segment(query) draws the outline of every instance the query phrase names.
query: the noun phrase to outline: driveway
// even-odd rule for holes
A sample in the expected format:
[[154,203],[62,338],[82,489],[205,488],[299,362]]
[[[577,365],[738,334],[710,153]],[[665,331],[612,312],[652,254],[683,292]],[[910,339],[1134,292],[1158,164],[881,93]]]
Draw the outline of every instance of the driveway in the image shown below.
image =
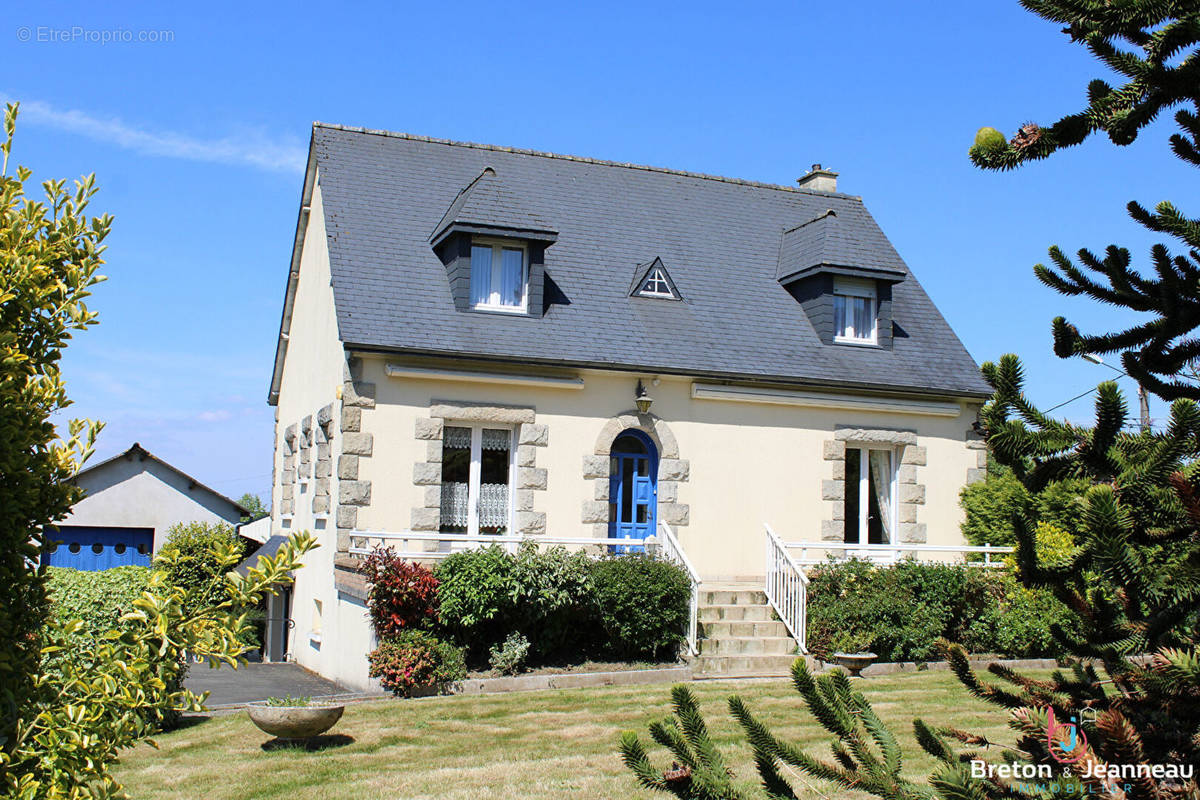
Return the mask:
[[308,671],[295,663],[250,663],[235,670],[226,665],[213,669],[204,664],[193,664],[185,683],[186,688],[197,693],[208,691],[210,695],[206,704],[211,709],[239,705],[272,697],[314,697],[351,694],[351,690]]

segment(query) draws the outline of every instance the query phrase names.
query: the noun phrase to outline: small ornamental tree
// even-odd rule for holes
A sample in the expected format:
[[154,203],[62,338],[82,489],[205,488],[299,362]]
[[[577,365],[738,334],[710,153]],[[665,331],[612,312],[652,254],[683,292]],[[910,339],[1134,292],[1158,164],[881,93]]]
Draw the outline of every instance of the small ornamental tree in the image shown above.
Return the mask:
[[[99,424],[72,420],[66,440],[59,440],[50,416],[69,405],[58,365],[72,334],[97,322],[84,302],[97,281],[111,218],[85,215],[96,189],[92,175],[76,182],[73,192],[57,179],[44,182],[45,201],[27,199],[24,187],[32,172],[22,166],[10,177],[8,165],[17,118],[17,105],[9,104],[5,115],[0,168],[0,594],[0,792],[0,796],[17,800],[82,800],[125,796],[109,772],[119,753],[152,735],[171,712],[202,709],[203,698],[178,687],[186,652],[230,663],[236,662],[247,625],[243,608],[255,605],[301,565],[299,557],[317,544],[308,534],[297,534],[272,558],[261,559],[245,576],[227,575],[222,595],[209,606],[185,611],[186,591],[168,585],[162,572],[153,572],[146,589],[121,616],[118,628],[100,634],[93,649],[68,660],[55,656],[77,645],[84,621],[49,615],[45,567],[38,564],[52,535],[46,529],[66,514],[83,493],[70,481],[90,452]],[[226,546],[213,555],[227,572],[239,557]]]
[[18,107],[10,103],[5,114],[0,167],[0,594],[0,751],[11,747],[18,733],[18,721],[27,717],[33,684],[41,658],[41,630],[47,617],[45,571],[35,566],[46,544],[45,528],[65,515],[83,493],[70,480],[90,452],[100,424],[77,420],[69,423],[67,440],[60,440],[50,417],[69,406],[59,362],[71,336],[96,323],[96,314],[85,305],[93,285],[105,279],[99,273],[111,216],[88,217],[87,210],[97,189],[92,175],[77,181],[72,191],[60,179],[43,182],[44,200],[27,197],[24,189],[33,172],[22,165],[11,175],[9,165]]
[[376,547],[361,564],[359,568],[369,586],[368,607],[373,626],[380,639],[386,639],[408,630],[425,627],[437,620],[437,604],[439,581],[430,570],[422,565],[400,559],[390,547]]

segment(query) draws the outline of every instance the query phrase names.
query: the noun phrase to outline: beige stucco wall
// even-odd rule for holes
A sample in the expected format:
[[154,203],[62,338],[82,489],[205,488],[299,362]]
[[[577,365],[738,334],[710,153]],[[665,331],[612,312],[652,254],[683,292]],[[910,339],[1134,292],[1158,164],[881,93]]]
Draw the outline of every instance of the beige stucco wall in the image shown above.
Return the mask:
[[547,533],[562,536],[591,536],[595,529],[581,518],[585,501],[594,500],[594,483],[583,477],[583,458],[591,453],[608,420],[631,411],[636,382],[640,376],[655,399],[651,411],[668,425],[689,468],[688,480],[678,485],[678,503],[689,506],[689,524],[675,528],[679,539],[701,574],[713,579],[763,575],[765,521],[787,540],[820,540],[829,505],[822,501],[823,482],[833,478],[833,463],[823,458],[823,447],[838,427],[912,429],[927,461],[919,470],[926,494],[917,519],[925,525],[928,544],[961,544],[958,492],[977,463],[977,451],[969,448],[966,440],[978,406],[962,402],[960,415],[950,418],[853,409],[825,409],[693,399],[691,379],[664,377],[654,386],[652,376],[593,371],[579,373],[586,383],[584,389],[538,388],[386,376],[386,357],[363,358],[363,380],[376,384],[376,407],[364,413],[363,425],[377,443],[372,458],[364,461],[360,477],[372,482],[372,503],[357,514],[360,530],[409,530],[412,509],[424,505],[424,488],[413,482],[414,464],[425,461],[427,443],[413,437],[418,420],[428,419],[433,401],[534,406],[537,426],[546,425],[549,443],[538,451],[537,467],[547,470],[547,491],[536,493],[534,512],[545,512]]
[[[340,395],[346,367],[339,336],[332,290],[319,177],[314,187],[302,253],[287,354],[283,366],[276,416],[275,481],[272,493],[272,532],[279,533],[307,530],[315,535],[321,547],[305,556],[305,567],[296,572],[292,598],[292,628],[289,649],[294,660],[322,674],[340,681],[359,674],[365,682],[365,662],[360,655],[348,660],[344,655],[347,646],[364,655],[370,646],[355,639],[370,636],[363,606],[339,601],[333,584],[336,532],[333,508],[337,495],[336,469],[326,479],[317,477],[314,461],[310,459],[307,473],[294,477],[285,470],[284,433],[291,426],[299,426],[306,417],[315,418],[321,409],[332,406],[335,419],[330,445],[330,461],[336,465],[342,438],[336,420],[340,415]],[[312,499],[318,488],[318,480],[324,480],[331,499],[330,511],[314,513]],[[322,601],[321,633],[313,635],[315,600]],[[285,478],[291,486],[291,504],[284,502]],[[292,473],[300,466],[298,457],[293,459]]]

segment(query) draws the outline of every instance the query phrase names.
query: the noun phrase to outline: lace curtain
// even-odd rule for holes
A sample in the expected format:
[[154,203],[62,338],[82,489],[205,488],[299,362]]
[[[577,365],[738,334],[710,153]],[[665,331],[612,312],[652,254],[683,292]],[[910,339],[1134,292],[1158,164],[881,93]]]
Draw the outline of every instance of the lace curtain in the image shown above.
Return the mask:
[[464,482],[448,482],[441,485],[441,522],[443,526],[464,527],[468,526],[469,516],[468,496],[469,486]]
[[892,511],[893,502],[892,493],[892,453],[884,450],[869,450],[869,464],[871,475],[875,488],[885,540],[889,542],[895,541],[893,536],[892,523],[893,516]]

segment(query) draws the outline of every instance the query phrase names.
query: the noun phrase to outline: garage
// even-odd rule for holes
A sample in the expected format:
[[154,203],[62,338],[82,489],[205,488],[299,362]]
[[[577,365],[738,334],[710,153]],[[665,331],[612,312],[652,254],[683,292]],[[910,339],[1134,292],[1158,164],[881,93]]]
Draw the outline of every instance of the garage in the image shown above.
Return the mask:
[[67,567],[80,570],[95,571],[122,566],[150,566],[153,548],[154,528],[108,527],[64,525],[47,532],[49,538],[58,542],[45,552],[44,561],[48,566]]

